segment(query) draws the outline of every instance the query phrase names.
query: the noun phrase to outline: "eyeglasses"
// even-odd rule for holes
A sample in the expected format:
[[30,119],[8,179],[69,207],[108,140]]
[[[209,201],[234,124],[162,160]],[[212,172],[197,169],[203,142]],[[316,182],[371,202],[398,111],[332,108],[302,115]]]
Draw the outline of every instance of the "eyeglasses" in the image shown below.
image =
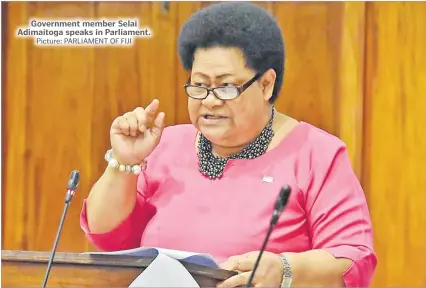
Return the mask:
[[194,85],[189,84],[190,78],[184,86],[185,91],[189,97],[194,99],[201,100],[206,99],[211,91],[218,99],[225,100],[231,100],[236,98],[242,94],[245,90],[257,80],[258,80],[263,73],[259,71],[255,76],[245,83],[239,86],[221,86],[212,88],[208,88],[200,86]]

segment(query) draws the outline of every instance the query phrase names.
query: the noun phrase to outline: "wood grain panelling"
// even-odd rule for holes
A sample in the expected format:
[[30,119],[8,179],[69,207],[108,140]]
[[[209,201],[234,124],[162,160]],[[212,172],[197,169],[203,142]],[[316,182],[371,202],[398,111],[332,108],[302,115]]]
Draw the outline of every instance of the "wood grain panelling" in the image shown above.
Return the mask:
[[364,30],[363,21],[364,3],[338,2],[281,2],[274,5],[274,14],[282,28],[286,43],[286,71],[283,90],[276,106],[280,110],[300,120],[306,121],[339,136],[347,143],[352,162],[358,175],[361,169],[361,156],[359,144],[362,140],[361,126],[362,120],[354,111],[362,111],[363,59],[363,42]]
[[275,16],[279,19],[286,42],[286,74],[284,82],[283,92],[280,96],[280,102],[276,104],[280,110],[284,110],[292,116],[298,119],[312,122],[333,133],[337,132],[336,110],[338,109],[336,98],[338,80],[335,76],[338,70],[338,58],[340,38],[340,22],[343,3],[307,2],[284,2],[275,6]]
[[[4,244],[27,249],[49,250],[55,234],[55,227],[62,212],[67,178],[72,168],[84,171],[80,189],[84,191],[88,189],[91,172],[90,150],[92,109],[93,105],[93,49],[54,48],[50,47],[34,48],[31,41],[13,40],[15,27],[9,24],[9,45],[16,45],[18,49],[8,49],[8,67],[23,67],[13,74],[13,78],[6,75],[6,86],[10,94],[6,97],[7,117],[12,117],[10,122],[6,117],[7,133],[13,130],[11,137],[6,137],[8,153],[6,155],[5,204],[6,202],[4,223],[5,235]],[[48,2],[38,3],[12,3],[8,18],[12,21],[20,21],[23,25],[29,17],[54,17],[62,18],[78,15],[82,17],[94,17],[94,6],[89,3],[65,3],[59,6]],[[80,250],[85,246],[85,240],[80,237],[75,237],[78,226],[78,221],[66,221],[60,245],[70,250]],[[69,211],[68,219],[78,219],[78,204]],[[85,195],[79,192],[74,199],[74,203],[80,203]],[[16,19],[14,12],[22,16]],[[20,119],[13,122],[15,116]]]
[[[25,199],[27,192],[27,181],[25,181],[26,167],[25,155],[26,151],[26,113],[28,88],[26,84],[25,77],[27,70],[27,46],[25,41],[15,41],[11,35],[14,32],[12,27],[16,27],[27,21],[28,17],[27,4],[22,2],[3,4],[3,11],[7,6],[7,13],[4,13],[7,19],[7,29],[6,42],[2,42],[3,46],[6,64],[2,82],[4,86],[1,88],[4,92],[2,102],[2,147],[6,152],[2,154],[2,247],[8,247],[20,249],[29,249],[26,240],[29,232],[26,228],[26,224],[28,217],[29,207],[35,203],[30,203]],[[47,191],[45,195],[49,195]]]
[[375,230],[375,245],[379,260],[379,267],[377,271],[375,285],[380,286],[426,286],[426,177],[426,65],[426,2],[375,3],[369,2],[367,6],[367,31],[365,108],[364,155],[365,162],[363,182],[369,193],[369,202]]
[[363,115],[364,79],[365,17],[366,6],[365,2],[345,2],[341,16],[342,29],[340,34],[338,72],[334,74],[337,82],[337,89],[338,115],[336,115],[337,127],[337,135],[347,144],[348,152],[356,173],[360,178],[362,174]]
[[[109,147],[109,127],[114,118],[139,106],[145,106],[154,98],[160,99],[160,109],[165,112],[167,125],[189,122],[186,96],[182,87],[190,74],[181,67],[176,48],[178,34],[182,25],[192,13],[213,2],[170,2],[166,8],[162,2],[7,2],[6,71],[4,77],[3,122],[4,126],[3,141],[3,245],[4,249],[50,250],[62,211],[67,178],[72,169],[81,171],[81,184],[70,208],[58,249],[62,251],[85,251],[91,249],[79,227],[79,215],[82,201],[105,168],[104,153]],[[426,7],[424,3],[310,2],[255,2],[275,15],[279,22],[285,38],[287,59],[284,86],[276,105],[278,109],[300,120],[311,123],[338,136],[347,143],[352,163],[364,186],[370,206],[375,232],[375,246],[380,260],[374,285],[426,286],[426,209],[422,208],[426,200],[424,171],[426,160],[426,136],[422,123],[426,123],[426,55]],[[59,47],[35,47],[31,40],[17,39],[13,34],[18,26],[26,24],[30,17],[50,18],[139,17],[141,26],[151,27],[154,37],[137,39],[133,47]]]

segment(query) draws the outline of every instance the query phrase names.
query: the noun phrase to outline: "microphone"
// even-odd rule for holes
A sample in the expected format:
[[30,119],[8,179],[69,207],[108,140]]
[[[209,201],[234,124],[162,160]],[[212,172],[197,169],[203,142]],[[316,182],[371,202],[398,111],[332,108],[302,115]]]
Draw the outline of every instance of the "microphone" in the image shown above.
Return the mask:
[[44,278],[42,286],[43,288],[46,287],[52,264],[56,251],[60,236],[64,223],[65,218],[70,204],[73,197],[78,186],[80,178],[80,173],[76,170],[71,172],[67,185],[67,190],[65,198],[65,204],[61,220],[60,221],[58,229],[51,254],[49,260],[46,272]]
[[256,261],[254,267],[247,284],[247,287],[251,287],[252,282],[256,271],[258,267],[261,257],[265,249],[270,237],[271,233],[276,225],[279,218],[279,217],[286,206],[288,202],[291,190],[290,186],[286,185],[285,186],[281,188],[277,201],[276,201],[272,217],[268,231],[263,243],[260,251]]

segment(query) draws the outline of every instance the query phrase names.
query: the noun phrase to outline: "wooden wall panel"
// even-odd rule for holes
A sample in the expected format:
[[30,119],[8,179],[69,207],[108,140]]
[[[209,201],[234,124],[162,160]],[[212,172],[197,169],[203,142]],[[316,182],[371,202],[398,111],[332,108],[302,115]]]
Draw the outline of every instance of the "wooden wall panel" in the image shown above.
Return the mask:
[[362,174],[362,167],[363,121],[364,78],[365,46],[365,22],[366,2],[345,2],[341,15],[342,19],[339,49],[338,71],[334,78],[337,83],[337,95],[336,99],[339,108],[338,115],[336,115],[337,129],[337,135],[347,144],[349,156],[356,174],[360,178]]
[[362,118],[352,111],[362,111],[363,59],[363,52],[364,48],[362,39],[364,35],[363,23],[364,3],[338,2],[280,2],[274,4],[274,15],[278,20],[283,31],[286,43],[286,71],[283,89],[276,105],[278,109],[299,120],[306,121],[331,133],[339,136],[347,143],[352,162],[359,176],[361,169],[361,161],[360,144],[362,137],[361,129]]
[[[6,98],[6,105],[14,114],[7,114],[21,119],[11,125],[17,134],[11,138],[7,137],[7,149],[15,149],[16,144],[23,147],[14,153],[6,154],[7,165],[13,165],[6,172],[5,199],[5,235],[17,228],[21,233],[6,237],[5,242],[13,248],[23,247],[30,250],[47,250],[51,248],[56,226],[62,212],[67,178],[71,170],[76,168],[85,172],[80,187],[83,191],[89,189],[90,165],[93,164],[85,159],[90,159],[90,125],[88,125],[92,115],[92,89],[93,49],[80,50],[64,47],[60,49],[48,47],[34,49],[31,41],[11,40],[19,45],[25,44],[25,52],[9,50],[8,59],[14,59],[8,67],[24,63],[26,69],[12,79],[7,77],[6,85],[13,95],[14,88],[20,90],[19,86],[25,87],[25,94],[21,96],[22,104],[16,105],[14,96]],[[27,17],[45,17],[54,16],[60,18],[69,16],[94,17],[93,5],[89,3],[64,3],[60,7],[48,2],[19,4],[11,10],[18,13],[23,7]],[[78,227],[78,221],[66,221],[60,246],[72,251],[84,248],[85,239],[74,237]],[[68,219],[78,219],[78,209],[70,209]],[[80,203],[84,196],[78,193],[73,201]],[[13,168],[14,162],[8,157],[13,157],[20,166]],[[9,40],[13,37],[13,31],[9,30]],[[84,93],[89,93],[90,97],[84,97]],[[8,16],[13,21],[13,14]],[[22,220],[18,222],[14,216]]]
[[[162,2],[30,2],[7,2],[6,72],[4,76],[3,123],[3,166],[2,201],[3,249],[50,250],[62,211],[67,177],[72,169],[81,170],[81,184],[70,208],[59,246],[58,251],[83,251],[91,249],[78,225],[82,199],[88,195],[90,187],[106,168],[103,156],[109,145],[109,127],[115,117],[140,105],[145,106],[154,98],[159,98],[161,110],[166,112],[166,124],[189,123],[186,96],[182,87],[189,75],[180,65],[176,49],[177,37],[181,26],[192,13],[213,2],[170,2],[167,8]],[[425,183],[421,173],[426,161],[426,139],[421,132],[426,102],[421,96],[426,94],[425,56],[426,8],[424,3],[305,2],[304,2],[255,2],[275,15],[285,35],[287,60],[284,86],[276,106],[282,111],[300,120],[306,121],[337,135],[347,143],[352,163],[364,186],[372,212],[379,263],[374,285],[426,285],[425,264],[426,214],[420,205],[426,200],[423,191]],[[30,40],[18,39],[13,36],[16,27],[25,24],[31,16],[59,18],[72,17],[140,17],[141,25],[150,27],[154,34],[150,39],[137,39],[133,48],[112,47],[104,48],[35,47]]]
[[426,183],[426,128],[426,6],[426,2],[399,2],[377,3],[368,2],[367,7],[366,69],[365,106],[364,157],[365,161],[363,182],[368,192],[370,208],[375,230],[375,247],[378,254],[379,262],[375,285],[385,286],[426,287],[426,195],[425,191]]
[[274,13],[279,22],[285,36],[286,46],[286,71],[283,90],[276,106],[291,116],[304,121],[308,121],[332,133],[337,133],[336,117],[338,109],[336,98],[338,79],[334,76],[338,71],[338,53],[339,53],[341,14],[344,3],[336,2],[284,2],[275,4]]
[[11,247],[8,249],[28,249],[26,224],[27,218],[25,211],[29,210],[26,204],[30,203],[25,199],[26,193],[26,182],[24,177],[26,168],[25,160],[26,146],[26,103],[28,88],[25,82],[25,77],[27,70],[27,46],[25,41],[14,41],[10,34],[14,31],[9,27],[16,27],[28,20],[28,4],[21,2],[8,3],[8,6],[3,5],[3,9],[7,7],[7,13],[2,13],[7,19],[7,26],[6,35],[3,39],[3,50],[4,56],[6,73],[2,75],[3,84],[2,91],[4,91],[2,105],[2,148],[3,149],[2,158],[2,247]]

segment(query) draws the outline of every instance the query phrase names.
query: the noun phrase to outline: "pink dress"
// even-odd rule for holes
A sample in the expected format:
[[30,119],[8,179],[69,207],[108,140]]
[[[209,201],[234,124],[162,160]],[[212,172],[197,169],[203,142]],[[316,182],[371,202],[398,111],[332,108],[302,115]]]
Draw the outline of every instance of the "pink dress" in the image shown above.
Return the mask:
[[271,235],[266,250],[274,253],[307,251],[313,249],[325,249],[336,257],[350,258],[354,263],[343,275],[346,286],[357,287],[369,286],[377,261],[373,248],[372,226],[364,192],[351,166],[345,145],[340,139],[302,121],[279,145],[258,158],[249,160],[230,160],[226,166],[223,177],[218,180],[209,180],[199,172],[194,142],[197,131],[192,125],[188,124],[167,127],[163,132],[161,142],[148,159],[148,169],[139,177],[137,189],[138,201],[131,215],[112,231],[102,234],[91,233],[87,224],[85,200],[81,212],[81,227],[90,241],[101,250],[108,251],[129,249],[141,246],[166,248],[194,252],[211,253],[219,263],[231,256],[259,250],[268,229],[275,202],[281,187],[286,184],[291,185],[292,191],[288,204]]

